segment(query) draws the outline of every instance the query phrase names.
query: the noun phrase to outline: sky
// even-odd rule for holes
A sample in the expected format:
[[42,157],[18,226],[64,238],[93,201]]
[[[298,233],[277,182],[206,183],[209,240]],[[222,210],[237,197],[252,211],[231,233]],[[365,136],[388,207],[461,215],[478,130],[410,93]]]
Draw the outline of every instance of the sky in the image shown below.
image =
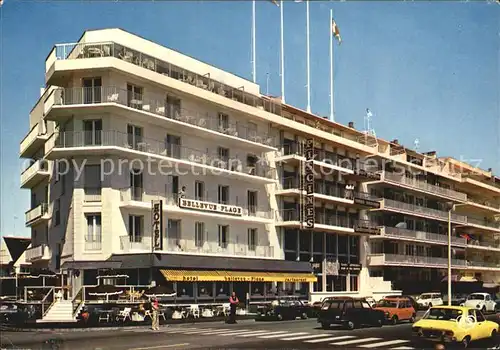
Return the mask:
[[[500,5],[489,2],[436,2],[348,1],[341,2],[315,1],[310,3],[311,104],[313,113],[329,116],[329,12],[332,7],[343,41],[334,47],[334,92],[336,121],[346,124],[352,120],[357,128],[362,128],[366,107],[373,111],[372,126],[378,136],[388,140],[396,139],[411,149],[419,139],[419,151],[437,151],[439,156],[450,156],[477,164],[483,169],[492,168],[500,174],[500,40]],[[0,83],[1,181],[0,234],[25,236],[31,233],[24,226],[24,212],[29,209],[29,190],[19,189],[22,162],[19,158],[19,144],[29,130],[29,113],[36,102],[44,82],[45,59],[54,44],[76,42],[85,30],[118,27],[243,77],[251,79],[251,1],[136,1],[28,1],[6,0],[0,10]],[[306,4],[289,1],[284,5],[285,85],[286,102],[304,109],[307,104],[306,81]],[[267,0],[257,1],[257,79],[262,93],[280,96],[280,9]]]

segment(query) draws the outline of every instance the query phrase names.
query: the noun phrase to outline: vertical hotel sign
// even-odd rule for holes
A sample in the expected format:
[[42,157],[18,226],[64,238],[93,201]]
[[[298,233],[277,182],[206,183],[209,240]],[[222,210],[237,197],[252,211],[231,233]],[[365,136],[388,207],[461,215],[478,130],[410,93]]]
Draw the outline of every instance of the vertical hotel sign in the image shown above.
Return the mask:
[[152,246],[153,251],[158,250],[162,250],[162,243],[163,219],[162,200],[152,200],[152,231],[153,235]]
[[305,189],[306,193],[305,202],[305,216],[306,228],[310,229],[314,228],[315,218],[314,186],[314,139],[306,139],[304,151],[305,155],[304,184]]

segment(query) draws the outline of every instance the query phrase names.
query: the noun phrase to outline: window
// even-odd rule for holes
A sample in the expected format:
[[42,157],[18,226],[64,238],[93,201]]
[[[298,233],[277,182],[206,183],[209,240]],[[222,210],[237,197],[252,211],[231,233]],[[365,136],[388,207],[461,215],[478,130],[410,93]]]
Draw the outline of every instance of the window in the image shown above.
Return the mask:
[[250,138],[258,136],[257,135],[257,131],[258,129],[257,124],[250,122],[248,122],[248,135]]
[[179,119],[181,114],[181,100],[173,96],[169,95],[167,95],[166,102],[166,116],[170,118],[177,119]]
[[256,249],[257,244],[258,240],[257,232],[258,232],[256,228],[249,228],[248,231],[248,249],[251,251],[255,251]]
[[229,186],[218,185],[218,203],[221,204],[229,204]]
[[91,78],[82,78],[83,99],[83,103],[85,104],[100,103],[102,99],[101,98],[101,92],[102,81],[101,77],[95,77]]
[[350,291],[358,291],[358,276],[352,276],[351,274],[350,279]]
[[219,113],[218,118],[218,123],[219,131],[222,132],[226,132],[229,127],[229,117],[228,115],[223,113]]
[[100,165],[85,165],[84,172],[84,183],[85,201],[100,201],[101,189],[101,169]]
[[205,186],[204,182],[200,181],[195,181],[195,200],[203,201],[205,197],[204,195],[205,193]]
[[86,214],[87,226],[87,230],[86,241],[89,242],[101,242],[101,237],[102,239],[101,232],[101,214],[88,214],[87,216]]
[[99,120],[84,120],[83,123],[84,139],[84,143],[86,146],[93,145],[102,145],[102,120],[98,119]]
[[130,107],[138,109],[142,109],[143,100],[143,88],[132,84],[127,84],[127,105]]
[[229,226],[225,225],[219,225],[218,228],[218,243],[220,248],[226,249],[228,245],[229,231]]
[[485,317],[484,316],[480,310],[475,310],[476,312],[477,322],[483,322],[485,321]]
[[247,200],[248,210],[249,216],[255,216],[257,211],[257,199],[258,199],[257,195],[257,191],[249,190],[247,192]]
[[130,242],[140,242],[142,241],[143,231],[144,217],[142,216],[129,215],[129,222],[128,233]]
[[142,128],[134,125],[128,124],[127,127],[127,138],[129,147],[133,148],[134,149],[139,149],[140,146],[142,146],[143,135],[143,131]]
[[60,224],[60,199],[56,199],[54,203],[54,226],[56,226]]
[[178,159],[180,159],[181,153],[181,138],[178,136],[167,134],[167,136],[165,142],[165,146],[167,154],[168,157],[172,157]]
[[227,148],[222,147],[218,147],[218,155],[221,161],[222,160],[224,162],[228,162],[229,160],[229,149]]
[[203,222],[196,222],[195,225],[195,243],[196,247],[201,248],[202,248],[205,242],[204,236],[205,232],[205,223]]
[[143,175],[140,169],[133,169],[130,173],[130,179],[131,195],[131,199],[137,201],[142,201],[143,187]]
[[181,236],[181,220],[176,220],[168,219],[167,230],[166,238],[167,237],[168,237],[169,243],[169,245],[173,245],[173,247],[177,247],[179,245]]

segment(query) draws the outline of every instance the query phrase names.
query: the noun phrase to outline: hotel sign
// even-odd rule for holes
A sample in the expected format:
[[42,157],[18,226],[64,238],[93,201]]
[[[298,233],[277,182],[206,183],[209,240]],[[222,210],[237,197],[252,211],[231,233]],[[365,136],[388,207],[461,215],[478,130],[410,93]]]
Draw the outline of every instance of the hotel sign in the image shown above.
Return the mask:
[[224,281],[229,282],[264,282],[266,278],[262,277],[255,277],[241,276],[243,277],[237,276],[225,276],[224,279]]
[[163,220],[163,211],[162,204],[163,204],[162,200],[152,200],[152,216],[153,238],[153,250],[162,250],[163,246],[162,242]]
[[339,269],[341,273],[352,273],[356,274],[360,272],[362,267],[362,265],[361,264],[349,263],[340,263],[340,269]]
[[365,206],[370,208],[379,209],[380,207],[380,202],[366,199],[364,198],[359,197],[355,197],[354,199],[354,203],[360,205]]
[[195,200],[183,198],[179,198],[179,207],[183,208],[216,213],[229,215],[242,216],[242,207],[222,204]]
[[371,226],[367,224],[361,223],[357,223],[359,224],[354,225],[354,232],[356,233],[363,234],[376,235],[380,234],[380,228],[376,226],[375,225]]
[[304,179],[303,184],[304,188],[302,190],[306,190],[305,203],[305,216],[306,228],[310,229],[314,228],[315,220],[315,213],[314,190],[314,139],[307,139],[305,143],[304,151],[305,155],[305,160]]

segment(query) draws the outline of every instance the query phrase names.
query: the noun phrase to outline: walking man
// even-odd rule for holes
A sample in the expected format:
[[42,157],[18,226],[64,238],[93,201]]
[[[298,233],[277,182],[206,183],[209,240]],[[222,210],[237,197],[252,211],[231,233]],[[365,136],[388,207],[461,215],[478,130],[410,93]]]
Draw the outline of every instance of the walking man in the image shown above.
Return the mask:
[[154,296],[152,303],[152,330],[159,330],[159,303],[157,298],[155,297]]
[[239,300],[236,295],[235,292],[232,292],[232,294],[230,298],[229,297],[230,307],[230,313],[229,322],[227,323],[233,324],[237,323],[235,318],[236,314],[236,309],[239,302]]

